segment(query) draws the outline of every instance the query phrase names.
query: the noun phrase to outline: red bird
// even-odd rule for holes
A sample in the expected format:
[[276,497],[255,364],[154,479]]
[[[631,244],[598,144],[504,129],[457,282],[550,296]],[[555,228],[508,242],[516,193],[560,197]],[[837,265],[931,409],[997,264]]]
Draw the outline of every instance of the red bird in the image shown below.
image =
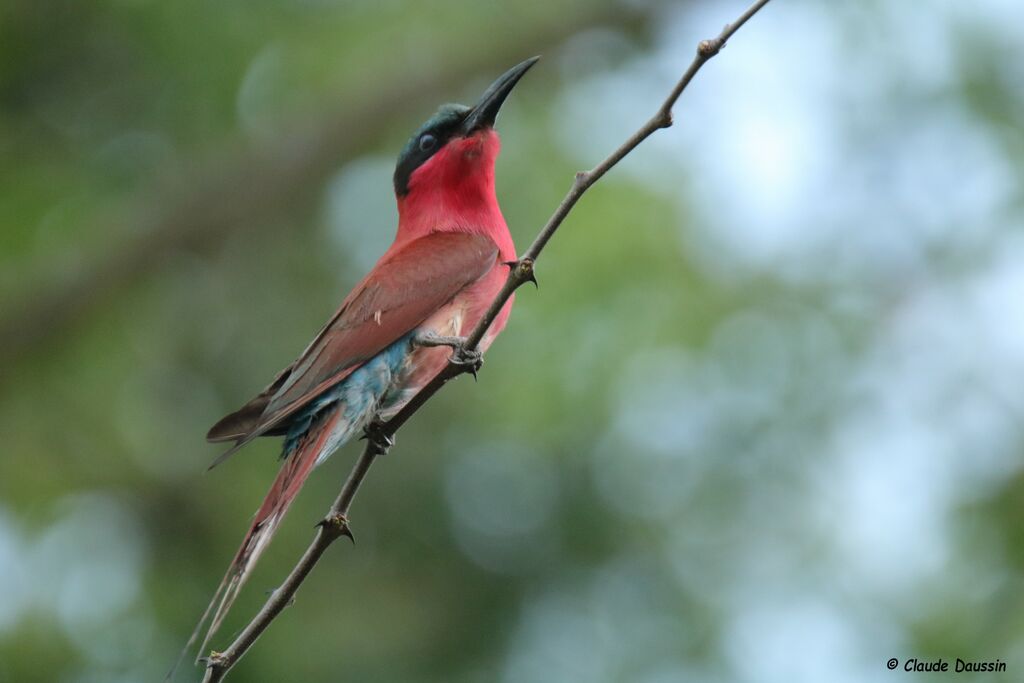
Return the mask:
[[[501,143],[493,127],[498,111],[512,88],[536,61],[536,56],[514,67],[497,79],[474,107],[446,104],[414,134],[399,156],[393,179],[400,219],[395,240],[368,275],[356,286],[298,359],[282,371],[259,395],[215,424],[206,437],[213,442],[234,441],[234,446],[214,462],[214,466],[258,436],[284,436],[281,468],[196,632],[212,610],[213,619],[199,652],[203,652],[312,469],[374,419],[386,419],[397,412],[448,360],[449,351],[437,345],[451,343],[475,327],[504,283],[508,270],[506,263],[517,258],[514,245],[495,196],[494,170]],[[486,350],[506,324],[512,302],[510,298],[482,340],[480,350]]]

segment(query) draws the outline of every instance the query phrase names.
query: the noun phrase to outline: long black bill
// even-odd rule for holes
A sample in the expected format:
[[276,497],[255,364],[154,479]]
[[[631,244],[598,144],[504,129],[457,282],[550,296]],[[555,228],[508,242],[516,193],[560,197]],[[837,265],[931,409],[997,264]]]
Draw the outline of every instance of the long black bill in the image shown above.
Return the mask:
[[519,80],[539,59],[540,59],[538,55],[522,62],[507,71],[491,84],[479,101],[471,110],[462,123],[463,134],[467,135],[480,129],[493,126],[499,110],[508,95]]

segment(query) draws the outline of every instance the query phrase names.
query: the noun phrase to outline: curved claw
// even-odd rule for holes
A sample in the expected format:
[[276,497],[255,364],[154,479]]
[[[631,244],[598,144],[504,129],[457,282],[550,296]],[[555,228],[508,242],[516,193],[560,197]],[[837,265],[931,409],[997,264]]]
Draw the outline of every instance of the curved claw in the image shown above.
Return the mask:
[[482,368],[483,362],[483,353],[477,349],[469,350],[462,347],[457,347],[450,358],[450,363],[463,367],[465,372],[473,375],[475,380],[477,377],[477,372]]
[[388,435],[383,428],[385,423],[375,416],[372,420],[363,427],[363,434],[359,440],[365,439],[371,444],[382,454],[387,453],[395,444],[395,439],[393,435]]

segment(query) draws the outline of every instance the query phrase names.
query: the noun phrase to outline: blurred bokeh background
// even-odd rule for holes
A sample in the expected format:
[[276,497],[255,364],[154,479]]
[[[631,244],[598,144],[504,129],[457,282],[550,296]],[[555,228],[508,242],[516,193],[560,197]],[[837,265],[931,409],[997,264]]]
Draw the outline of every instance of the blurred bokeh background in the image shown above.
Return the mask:
[[[540,290],[523,289],[507,331],[491,351],[479,380],[451,384],[399,436],[398,447],[374,468],[352,511],[358,544],[334,546],[287,611],[236,669],[231,680],[257,682],[795,682],[892,680],[887,658],[1005,660],[1009,672],[956,680],[1021,680],[1024,664],[1024,10],[1013,0],[830,3],[775,0],[704,69],[677,106],[676,127],[656,135],[586,195],[539,263]],[[210,474],[206,427],[255,392],[296,355],[392,238],[396,218],[389,175],[404,139],[443,101],[472,101],[493,76],[532,53],[545,55],[504,108],[498,194],[519,245],[532,239],[579,169],[593,165],[648,117],[689,62],[695,44],[741,13],[746,1],[508,3],[303,1],[7,0],[0,8],[0,650],[0,680],[111,683],[159,680],[193,628],[276,470],[277,441],[262,441]],[[356,454],[350,445],[312,477],[214,645],[224,645],[298,558]],[[178,681],[199,680],[200,670],[184,667]]]

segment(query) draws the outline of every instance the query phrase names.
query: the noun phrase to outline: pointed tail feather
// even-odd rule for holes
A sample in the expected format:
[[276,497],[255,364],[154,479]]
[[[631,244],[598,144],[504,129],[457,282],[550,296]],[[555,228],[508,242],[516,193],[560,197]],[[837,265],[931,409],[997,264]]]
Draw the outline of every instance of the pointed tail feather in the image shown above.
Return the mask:
[[211,638],[215,634],[262,553],[269,543],[282,519],[312,470],[321,461],[340,443],[339,432],[347,432],[339,422],[346,421],[344,410],[334,409],[318,419],[301,439],[286,459],[270,490],[256,514],[251,526],[212,599],[186,646],[186,651],[191,648],[203,626],[212,613],[210,625],[199,649],[196,662],[200,660]]

